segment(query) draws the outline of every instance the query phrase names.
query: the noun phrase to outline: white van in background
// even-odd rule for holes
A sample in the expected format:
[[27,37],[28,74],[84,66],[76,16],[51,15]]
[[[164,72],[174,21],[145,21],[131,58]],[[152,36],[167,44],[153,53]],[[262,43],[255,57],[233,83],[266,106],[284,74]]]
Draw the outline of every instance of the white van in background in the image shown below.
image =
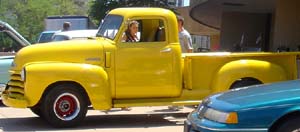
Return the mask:
[[87,39],[91,37],[96,37],[96,35],[98,31],[97,29],[93,29],[89,30],[73,30],[69,31],[57,32],[52,36],[52,41],[61,41],[75,39]]

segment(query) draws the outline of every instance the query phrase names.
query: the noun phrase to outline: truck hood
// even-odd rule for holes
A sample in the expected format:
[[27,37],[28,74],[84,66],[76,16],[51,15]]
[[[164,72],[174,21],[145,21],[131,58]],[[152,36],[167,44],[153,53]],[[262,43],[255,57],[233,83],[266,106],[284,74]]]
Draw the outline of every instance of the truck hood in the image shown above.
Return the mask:
[[274,107],[279,105],[294,104],[299,104],[300,102],[300,80],[292,80],[294,81],[289,81],[270,84],[251,86],[232,90],[228,92],[218,94],[211,96],[208,100],[212,103],[208,103],[209,107],[215,108],[220,110],[229,111],[233,111],[245,109],[255,109],[265,107]]
[[96,40],[74,40],[66,41],[54,42],[39,44],[28,46],[20,50],[17,54],[14,61],[14,65],[13,69],[16,70],[21,70],[24,64],[27,64],[33,62],[49,61],[54,62],[82,63],[103,66],[104,64],[104,50],[103,45],[110,44],[110,42],[104,39],[98,39]]

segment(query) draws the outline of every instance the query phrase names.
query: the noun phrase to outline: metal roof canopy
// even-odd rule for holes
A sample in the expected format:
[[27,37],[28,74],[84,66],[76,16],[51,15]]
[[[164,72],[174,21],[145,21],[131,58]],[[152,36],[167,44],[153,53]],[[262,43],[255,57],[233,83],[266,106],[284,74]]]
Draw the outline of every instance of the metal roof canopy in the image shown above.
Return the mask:
[[191,13],[191,15],[197,19],[203,24],[213,28],[220,29],[221,24],[222,14],[224,12],[237,12],[258,13],[272,13],[276,10],[275,9],[276,0],[200,0],[193,9]]

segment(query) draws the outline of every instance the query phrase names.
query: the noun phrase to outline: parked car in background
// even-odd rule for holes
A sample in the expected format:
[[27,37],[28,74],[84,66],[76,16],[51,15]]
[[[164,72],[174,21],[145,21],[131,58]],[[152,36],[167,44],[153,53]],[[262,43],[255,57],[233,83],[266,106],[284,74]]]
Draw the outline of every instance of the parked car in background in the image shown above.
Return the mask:
[[86,39],[90,37],[96,37],[96,35],[98,31],[97,29],[93,30],[75,30],[60,32],[55,33],[52,38],[52,41],[61,41],[65,40],[78,39]]
[[8,72],[14,58],[14,56],[0,56],[0,94],[4,91],[5,85],[5,83],[9,82],[8,81],[9,76],[9,72]]
[[15,53],[19,51],[22,48],[31,44],[21,35],[13,28],[7,23],[2,21],[0,21],[0,96],[1,94],[1,93],[4,89],[5,85],[8,81],[9,76],[9,72],[8,71],[11,65],[14,58]]
[[71,24],[70,30],[83,30],[96,28],[96,25],[90,20],[88,16],[80,16],[74,15],[76,16],[72,16],[66,15],[68,16],[49,16],[44,20],[45,24],[45,30],[48,31],[54,31],[61,30],[63,27],[63,23],[68,22],[72,23]]
[[295,80],[291,81],[281,82],[272,84],[260,85],[245,87],[229,91],[230,92],[221,93],[213,95],[204,100],[202,104],[200,104],[197,110],[189,114],[188,119],[185,123],[184,130],[186,132],[232,132],[299,132],[300,128],[300,80]]
[[59,31],[43,31],[39,36],[37,43],[44,43],[52,41],[52,38],[55,33]]
[[[7,23],[0,21],[0,95],[1,97],[1,93],[4,91],[7,81],[8,83],[9,77],[9,70],[13,62],[15,53],[19,51],[22,48],[26,46],[31,45],[30,44],[26,39]],[[59,31],[48,31],[42,32],[38,40],[39,43],[43,43],[52,41],[52,38],[54,34],[60,36],[55,40],[58,41],[59,39],[64,40],[73,39],[78,38],[79,39],[96,36],[97,30],[86,30],[81,31],[71,31],[56,33]],[[61,38],[66,38],[64,39]]]

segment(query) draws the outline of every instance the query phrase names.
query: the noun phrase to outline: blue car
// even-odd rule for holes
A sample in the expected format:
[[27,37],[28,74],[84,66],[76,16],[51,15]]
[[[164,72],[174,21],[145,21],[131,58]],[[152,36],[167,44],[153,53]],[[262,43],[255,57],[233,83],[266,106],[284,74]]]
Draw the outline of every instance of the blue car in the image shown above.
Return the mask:
[[3,90],[4,91],[5,86],[9,79],[9,68],[10,68],[14,58],[15,53],[19,51],[22,48],[31,44],[20,34],[12,27],[7,23],[0,20],[0,97]]
[[235,89],[230,91],[213,95],[207,98],[200,104],[196,110],[189,114],[188,118],[185,122],[184,129],[185,132],[300,132],[300,80],[294,80],[292,81],[280,82],[278,83],[252,86]]

